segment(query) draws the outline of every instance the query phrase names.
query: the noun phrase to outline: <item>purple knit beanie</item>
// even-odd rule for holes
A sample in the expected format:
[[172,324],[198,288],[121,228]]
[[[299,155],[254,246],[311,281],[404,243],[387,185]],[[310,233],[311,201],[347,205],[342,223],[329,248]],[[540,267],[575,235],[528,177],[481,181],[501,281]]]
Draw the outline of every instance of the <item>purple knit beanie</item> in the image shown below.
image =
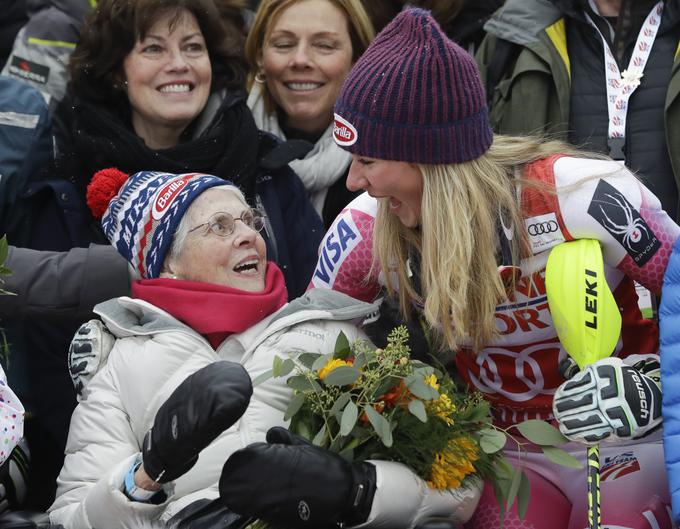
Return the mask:
[[485,94],[476,64],[471,56],[447,37],[427,10],[408,7],[383,29],[356,63],[347,77],[335,106],[334,138],[337,144],[354,154],[380,159],[428,164],[447,164],[464,162],[475,159],[488,150],[493,138],[488,116]]

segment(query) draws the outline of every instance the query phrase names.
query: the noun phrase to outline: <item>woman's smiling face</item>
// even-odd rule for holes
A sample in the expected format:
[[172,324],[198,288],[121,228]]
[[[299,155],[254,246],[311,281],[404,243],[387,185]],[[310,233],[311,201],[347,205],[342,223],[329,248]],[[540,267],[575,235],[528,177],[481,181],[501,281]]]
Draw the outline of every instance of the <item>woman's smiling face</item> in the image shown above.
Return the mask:
[[351,68],[353,52],[347,17],[343,11],[328,0],[301,0],[284,9],[276,19],[258,57],[258,65],[265,74],[268,91],[284,115],[288,126],[308,133],[321,133],[332,123],[332,109],[343,83]]
[[123,74],[128,98],[132,111],[132,123],[136,133],[146,140],[157,135],[159,129],[174,130],[178,138],[184,129],[204,108],[209,96],[212,76],[210,59],[204,38],[196,19],[189,11],[185,11],[176,21],[173,14],[162,15],[151,27],[144,38],[138,41],[123,62]]
[[403,225],[410,228],[418,227],[421,222],[421,204],[423,192],[423,177],[417,165],[405,162],[383,160],[354,155],[347,179],[347,188],[351,191],[365,190],[375,198],[389,201],[390,211],[399,218]]

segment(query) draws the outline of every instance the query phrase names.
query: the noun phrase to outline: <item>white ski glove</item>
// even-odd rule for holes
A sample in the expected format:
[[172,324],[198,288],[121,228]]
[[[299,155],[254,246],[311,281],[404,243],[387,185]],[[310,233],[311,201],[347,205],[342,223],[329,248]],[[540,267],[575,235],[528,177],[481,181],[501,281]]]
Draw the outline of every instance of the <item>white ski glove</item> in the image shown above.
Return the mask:
[[571,440],[592,444],[606,438],[611,440],[639,438],[657,427],[662,422],[661,409],[661,396],[659,363],[655,361],[640,362],[633,367],[625,364],[620,358],[612,357],[597,361],[576,374],[556,390],[553,402],[553,413],[559,424],[560,431]]

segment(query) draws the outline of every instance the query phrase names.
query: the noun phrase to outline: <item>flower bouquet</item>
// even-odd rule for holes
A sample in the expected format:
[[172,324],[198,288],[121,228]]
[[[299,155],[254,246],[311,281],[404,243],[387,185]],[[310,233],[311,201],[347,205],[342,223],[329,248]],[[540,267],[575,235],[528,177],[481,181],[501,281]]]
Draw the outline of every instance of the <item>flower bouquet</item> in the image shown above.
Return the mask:
[[[401,325],[390,332],[385,349],[376,349],[363,340],[350,344],[341,332],[332,354],[302,352],[295,359],[274,357],[272,370],[255,379],[255,385],[271,377],[287,377],[287,384],[295,391],[285,414],[291,431],[352,461],[357,460],[380,459],[403,463],[434,489],[452,489],[464,486],[468,480],[489,479],[493,483],[502,513],[517,500],[519,512],[523,517],[529,498],[529,482],[524,472],[511,466],[501,451],[509,437],[521,445],[509,432],[493,425],[489,405],[480,393],[458,387],[446,371],[413,359],[408,344],[408,330]],[[554,446],[567,441],[559,431],[543,421],[526,421],[516,426],[524,438],[550,451],[557,462],[571,466],[581,464]]]

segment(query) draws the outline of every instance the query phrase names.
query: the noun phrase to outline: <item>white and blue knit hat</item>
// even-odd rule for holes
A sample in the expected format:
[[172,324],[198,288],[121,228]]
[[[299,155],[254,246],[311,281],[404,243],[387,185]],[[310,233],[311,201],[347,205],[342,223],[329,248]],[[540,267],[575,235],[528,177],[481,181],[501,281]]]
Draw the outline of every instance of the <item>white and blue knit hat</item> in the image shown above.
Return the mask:
[[219,177],[198,173],[178,174],[144,171],[129,176],[116,169],[106,169],[96,173],[88,186],[87,202],[94,216],[101,219],[105,235],[122,256],[126,258],[142,278],[157,278],[161,271],[164,260],[181,219],[192,202],[204,191],[212,187],[232,183]]

